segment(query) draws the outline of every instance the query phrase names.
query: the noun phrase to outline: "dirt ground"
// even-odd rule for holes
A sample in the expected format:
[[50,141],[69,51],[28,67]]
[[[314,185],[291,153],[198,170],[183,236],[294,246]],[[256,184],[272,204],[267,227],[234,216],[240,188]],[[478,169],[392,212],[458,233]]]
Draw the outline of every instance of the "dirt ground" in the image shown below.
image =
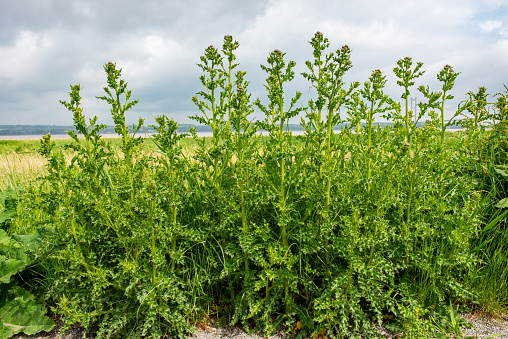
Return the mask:
[[[471,337],[473,338],[484,339],[492,335],[501,335],[495,338],[504,339],[508,339],[508,319],[500,319],[486,318],[469,314],[465,314],[461,317],[473,325],[475,329],[464,329],[463,338]],[[56,324],[55,328],[50,332],[42,332],[38,334],[28,336],[23,334],[16,335],[11,338],[20,339],[94,339],[94,336],[84,333],[84,329],[80,326],[76,324],[71,326],[65,333],[60,333],[64,323],[58,319],[54,319]],[[216,327],[212,325],[202,328],[190,337],[196,339],[263,339],[264,337],[258,334],[250,335],[238,328],[234,328]],[[382,328],[378,328],[381,334],[380,338],[398,338],[398,336],[390,333]],[[273,339],[283,339],[288,337],[283,333],[269,338]],[[450,338],[455,338],[451,335]]]

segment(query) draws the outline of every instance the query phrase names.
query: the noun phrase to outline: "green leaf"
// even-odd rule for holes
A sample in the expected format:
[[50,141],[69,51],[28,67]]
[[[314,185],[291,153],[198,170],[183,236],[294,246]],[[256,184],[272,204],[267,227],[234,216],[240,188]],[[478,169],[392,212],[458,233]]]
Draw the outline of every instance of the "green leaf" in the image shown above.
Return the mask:
[[0,251],[5,250],[16,249],[21,247],[21,245],[19,244],[10,237],[8,236],[7,232],[1,229],[0,230]]
[[28,335],[34,334],[43,331],[51,331],[55,324],[49,317],[45,316],[46,309],[35,301],[33,296],[27,291],[17,285],[6,286],[0,289],[1,293],[0,300],[0,339],[6,339],[18,333],[23,332]]
[[4,190],[5,191],[0,191],[0,199],[3,203],[5,200],[12,199],[17,199],[18,197],[18,192],[13,187],[9,187]]
[[508,177],[508,173],[507,172],[496,167],[495,169],[494,167],[495,172],[505,177]]
[[13,187],[9,187],[3,191],[0,191],[0,205],[4,205],[4,208],[0,210],[0,224],[17,216],[17,211],[18,193]]
[[[23,235],[13,234],[11,238],[21,245],[26,253],[35,253],[40,247],[43,243],[43,238],[48,234],[52,233],[53,229],[46,227],[39,227],[33,234],[29,234]],[[31,263],[27,263],[27,265]]]
[[8,258],[4,256],[0,255],[0,283],[9,283],[12,276],[23,270],[26,266],[26,262],[21,260],[16,259]]
[[500,208],[504,208],[508,207],[508,198],[505,198],[501,200],[495,205],[495,207]]
[[0,283],[9,283],[12,276],[23,270],[25,267],[31,263],[31,261],[22,249],[22,244],[21,244],[9,236],[4,230],[0,229],[0,254],[0,277]]

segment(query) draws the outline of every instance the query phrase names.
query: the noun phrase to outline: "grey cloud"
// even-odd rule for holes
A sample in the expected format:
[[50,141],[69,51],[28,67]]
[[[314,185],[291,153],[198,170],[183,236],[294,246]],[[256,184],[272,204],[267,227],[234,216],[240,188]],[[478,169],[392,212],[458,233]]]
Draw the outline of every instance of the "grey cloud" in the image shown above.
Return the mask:
[[[253,96],[266,100],[263,85],[266,74],[258,67],[273,49],[280,49],[287,53],[287,58],[297,61],[297,73],[305,70],[304,62],[313,56],[308,42],[317,30],[322,31],[332,44],[330,52],[347,43],[351,48],[354,67],[347,76],[348,81],[365,81],[373,69],[381,68],[389,78],[387,90],[395,98],[401,97],[391,70],[398,59],[408,56],[425,63],[427,72],[420,82],[439,89],[435,74],[448,62],[461,72],[454,92],[458,98],[484,84],[493,92],[503,90],[502,84],[508,76],[507,44],[499,29],[482,31],[477,22],[497,21],[508,24],[505,8],[502,0],[392,1],[273,0],[241,2],[234,0],[213,1],[197,0],[174,1],[94,0],[22,0],[0,2],[0,119],[5,123],[40,123],[69,124],[72,120],[70,114],[58,103],[58,99],[66,99],[70,84],[81,83],[85,114],[98,115],[103,122],[109,123],[109,109],[94,98],[101,94],[106,78],[101,66],[108,61],[117,62],[135,97],[142,100],[131,115],[133,122],[140,115],[149,119],[151,114],[168,113],[183,122],[187,114],[196,110],[189,98],[200,90],[198,62],[205,47],[211,44],[220,47],[224,34],[230,34],[241,43],[238,52],[239,69],[247,70]],[[307,97],[309,84],[298,75],[288,89],[290,96],[298,89]]]
[[82,30],[91,31],[97,34],[97,38],[109,38],[118,34],[148,31],[163,31],[166,35],[184,40],[191,38],[199,40],[201,35],[207,35],[211,31],[220,32],[225,29],[236,30],[242,29],[249,24],[256,16],[264,11],[267,1],[255,1],[242,3],[240,7],[237,1],[231,0],[214,1],[184,0],[163,1],[151,0],[141,2],[136,0],[93,0],[89,1],[79,0],[74,1],[62,0],[28,0],[24,1],[8,1],[0,3],[0,25],[3,41],[8,40],[12,43],[16,33],[26,30],[37,31],[46,31],[55,28],[73,32]]

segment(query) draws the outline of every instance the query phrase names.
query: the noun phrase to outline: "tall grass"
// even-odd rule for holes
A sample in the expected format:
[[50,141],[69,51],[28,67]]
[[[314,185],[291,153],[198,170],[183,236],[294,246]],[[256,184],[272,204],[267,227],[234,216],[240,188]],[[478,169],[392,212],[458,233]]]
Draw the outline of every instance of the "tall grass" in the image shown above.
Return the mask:
[[40,155],[31,153],[27,154],[9,153],[2,153],[0,156],[0,190],[4,190],[8,187],[23,187],[27,185],[32,181],[44,175],[45,173],[46,159]]
[[[507,309],[508,294],[506,292],[506,279],[508,271],[508,261],[506,255],[506,216],[508,212],[506,209],[507,185],[508,174],[506,170],[507,153],[508,149],[506,144],[508,111],[507,97],[508,91],[496,94],[497,99],[493,104],[487,100],[489,95],[484,87],[480,87],[477,93],[468,92],[469,99],[465,100],[460,111],[467,111],[463,124],[468,130],[468,139],[473,142],[468,150],[476,161],[471,170],[475,172],[481,184],[481,189],[484,194],[481,215],[483,219],[484,226],[475,242],[475,251],[481,260],[471,278],[471,283],[481,289],[479,299],[480,304],[479,311],[495,315],[504,314]],[[490,131],[486,131],[486,127],[491,127]]]

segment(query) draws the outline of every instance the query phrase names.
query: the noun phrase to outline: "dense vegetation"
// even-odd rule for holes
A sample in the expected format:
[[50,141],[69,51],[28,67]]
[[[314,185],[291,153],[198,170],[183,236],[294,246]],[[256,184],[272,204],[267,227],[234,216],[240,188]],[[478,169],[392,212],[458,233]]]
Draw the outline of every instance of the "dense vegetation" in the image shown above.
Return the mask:
[[[135,134],[143,128],[144,120],[128,128],[125,115],[136,103],[114,62],[104,66],[108,82],[100,99],[109,103],[120,145],[115,148],[99,134],[104,127],[94,117],[87,120],[81,106],[80,85],[71,86],[70,100],[61,102],[73,115],[76,132],[68,131],[73,141],[63,151],[46,135],[41,142],[40,152],[48,159],[47,175],[22,189],[14,219],[2,222],[7,233],[30,233],[42,225],[46,231],[39,258],[28,276],[34,293],[69,323],[77,322],[97,331],[99,338],[185,336],[195,324],[211,318],[252,331],[346,338],[373,338],[377,333],[372,324],[381,324],[407,338],[423,338],[449,332],[461,333],[456,321],[457,309],[476,308],[492,313],[502,312],[507,303],[505,213],[507,180],[506,155],[507,93],[498,94],[492,104],[484,87],[469,93],[451,120],[445,120],[444,104],[451,99],[457,73],[448,64],[436,75],[443,87],[435,91],[421,85],[418,90],[424,97],[417,117],[407,108],[410,91],[423,72],[421,64],[404,57],[394,69],[404,102],[403,106],[383,92],[387,78],[378,69],[363,83],[344,84],[343,77],[352,66],[349,46],[327,53],[330,43],[319,31],[312,39],[313,59],[306,63],[308,70],[303,75],[314,89],[315,97],[302,108],[299,93],[285,93],[286,85],[294,79],[294,64],[278,49],[269,54],[265,64],[267,98],[252,99],[234,53],[240,44],[227,35],[220,50],[210,45],[200,59],[202,90],[192,99],[201,113],[191,118],[213,130],[213,137],[207,140],[190,130],[195,142],[191,152],[182,152],[183,134],[177,134],[178,124],[164,116],[157,117],[151,146]],[[295,137],[288,129],[288,120],[299,115],[306,135]],[[446,127],[459,122],[467,130],[445,137]],[[252,122],[250,116],[256,107],[265,114],[265,120]],[[376,116],[382,116],[393,124],[375,127]],[[260,128],[269,132],[267,137],[259,137]]]

